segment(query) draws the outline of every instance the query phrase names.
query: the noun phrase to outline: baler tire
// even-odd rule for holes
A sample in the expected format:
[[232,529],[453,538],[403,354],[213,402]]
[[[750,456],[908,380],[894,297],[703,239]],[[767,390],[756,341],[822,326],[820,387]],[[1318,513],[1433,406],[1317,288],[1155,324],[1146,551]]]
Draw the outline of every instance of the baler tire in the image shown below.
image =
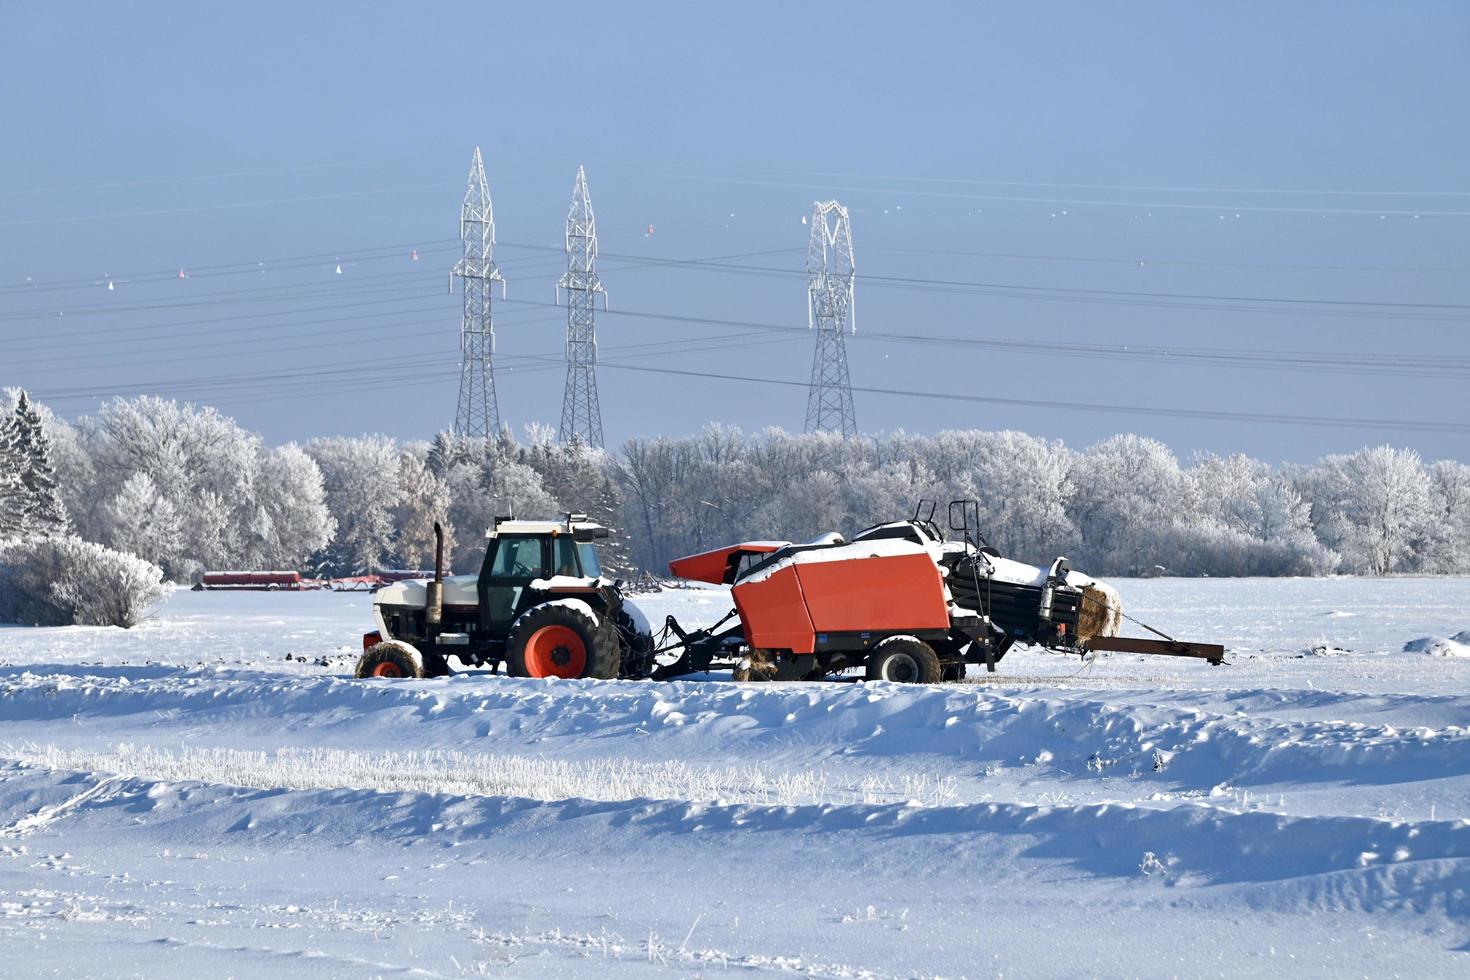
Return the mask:
[[363,653],[356,666],[355,675],[358,679],[377,678],[421,678],[426,676],[424,659],[418,651],[406,643],[394,640],[386,640],[375,644]]
[[438,653],[421,653],[424,665],[424,676],[430,678],[447,676],[451,673],[446,657]]
[[958,662],[942,663],[942,681],[954,683],[965,681],[967,674],[967,664],[962,661]]
[[[589,623],[585,614],[567,606],[548,603],[528,610],[515,623],[506,639],[506,672],[513,677],[543,677],[552,676],[611,679],[618,675],[619,647],[615,633],[604,617],[598,616],[596,623]],[[539,650],[531,650],[528,663],[528,649],[532,644],[555,643],[558,639],[563,640],[557,647],[565,646],[573,664],[580,655],[580,667],[563,674],[546,669]],[[550,655],[555,663],[555,650]]]
[[[879,643],[868,656],[866,674],[867,680],[883,680],[901,683],[938,683],[942,678],[942,668],[937,655],[927,643],[912,637],[895,637]],[[898,671],[898,676],[888,676],[895,672],[896,667]],[[906,673],[912,676],[902,676]]]

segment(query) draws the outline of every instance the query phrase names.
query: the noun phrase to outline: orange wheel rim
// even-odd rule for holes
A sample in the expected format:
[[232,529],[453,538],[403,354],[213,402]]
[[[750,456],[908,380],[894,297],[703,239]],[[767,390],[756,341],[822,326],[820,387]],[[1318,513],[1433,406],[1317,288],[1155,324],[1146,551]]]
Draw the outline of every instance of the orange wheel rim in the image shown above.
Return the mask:
[[555,625],[544,627],[537,631],[528,639],[525,650],[525,664],[530,677],[543,677],[580,678],[585,672],[587,661],[586,647],[580,635],[574,630],[566,626]]
[[378,664],[373,668],[372,677],[395,678],[403,677],[403,672],[396,663],[390,662],[383,662]]

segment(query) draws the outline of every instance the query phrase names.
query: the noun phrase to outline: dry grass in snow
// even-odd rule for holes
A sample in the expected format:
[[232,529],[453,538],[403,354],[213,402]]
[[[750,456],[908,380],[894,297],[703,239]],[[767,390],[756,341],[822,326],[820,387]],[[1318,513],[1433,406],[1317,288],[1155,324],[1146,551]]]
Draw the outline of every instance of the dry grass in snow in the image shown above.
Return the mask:
[[122,743],[103,749],[66,749],[55,746],[13,747],[5,754],[24,764],[55,769],[113,773],[167,782],[191,781],[268,789],[364,789],[376,791],[519,798],[550,801],[578,798],[605,801],[645,799],[780,806],[908,802],[925,807],[954,803],[959,793],[953,779],[906,774],[897,781],[884,776],[869,776],[856,783],[836,783],[821,769],[769,772],[754,766],[700,767],[677,761],[645,762],[627,760],[565,761],[540,757],[476,754],[447,750],[385,753],[316,748],[279,750],[273,753],[217,748],[186,748],[176,751]]

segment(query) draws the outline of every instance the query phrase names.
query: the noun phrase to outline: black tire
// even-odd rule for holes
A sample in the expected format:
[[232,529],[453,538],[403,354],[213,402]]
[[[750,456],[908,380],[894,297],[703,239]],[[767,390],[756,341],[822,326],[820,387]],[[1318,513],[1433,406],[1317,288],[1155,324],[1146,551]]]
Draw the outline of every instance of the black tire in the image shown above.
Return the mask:
[[[615,628],[605,616],[597,615],[595,621],[589,620],[586,614],[570,606],[548,603],[528,609],[514,624],[506,640],[507,673],[514,677],[548,676],[542,655],[532,645],[542,642],[536,638],[545,630],[570,630],[580,642],[583,667],[574,677],[609,679],[617,678],[620,662],[620,647]],[[569,649],[565,654],[574,658],[577,652]],[[561,648],[551,654],[554,662]]]
[[938,656],[930,646],[922,641],[911,637],[894,637],[880,643],[868,656],[866,674],[867,680],[884,680],[903,683],[938,683],[942,678],[942,669]]
[[626,679],[645,679],[651,676],[656,666],[654,654],[654,643],[652,635],[639,629],[636,620],[620,605],[616,619],[616,630],[620,648],[620,676]]
[[963,662],[951,662],[942,664],[942,680],[945,682],[960,682],[965,680],[967,675],[967,664]]
[[413,647],[400,641],[386,640],[376,644],[363,653],[356,666],[355,676],[361,679],[377,677],[382,678],[421,678],[425,676],[424,659]]
[[432,678],[450,675],[450,669],[446,658],[437,652],[421,653],[424,664],[424,676]]

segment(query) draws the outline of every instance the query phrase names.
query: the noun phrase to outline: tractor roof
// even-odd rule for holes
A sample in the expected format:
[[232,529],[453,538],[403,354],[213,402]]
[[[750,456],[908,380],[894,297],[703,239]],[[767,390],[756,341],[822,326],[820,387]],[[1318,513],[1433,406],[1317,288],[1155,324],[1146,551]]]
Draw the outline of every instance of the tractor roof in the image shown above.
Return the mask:
[[493,525],[486,533],[487,538],[508,534],[523,535],[575,533],[580,537],[606,537],[608,532],[605,527],[589,520],[583,514],[569,514],[559,520],[521,520],[497,517]]

